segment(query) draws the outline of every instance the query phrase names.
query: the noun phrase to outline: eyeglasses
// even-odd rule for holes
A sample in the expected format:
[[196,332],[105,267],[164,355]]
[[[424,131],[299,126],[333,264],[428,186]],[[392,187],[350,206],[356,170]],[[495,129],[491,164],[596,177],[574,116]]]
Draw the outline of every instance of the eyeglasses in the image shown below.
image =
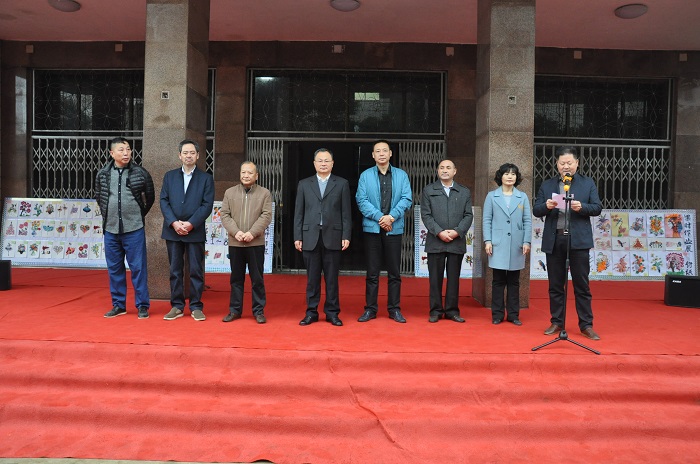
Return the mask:
[[316,163],[323,164],[328,164],[333,162],[333,160],[331,159],[318,159],[313,161]]

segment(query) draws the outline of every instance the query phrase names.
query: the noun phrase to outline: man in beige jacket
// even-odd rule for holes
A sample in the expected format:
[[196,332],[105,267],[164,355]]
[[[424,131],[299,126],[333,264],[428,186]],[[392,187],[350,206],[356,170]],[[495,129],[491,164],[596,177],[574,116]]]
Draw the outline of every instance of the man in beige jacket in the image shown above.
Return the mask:
[[230,322],[241,317],[243,300],[245,273],[247,264],[252,286],[252,310],[257,322],[261,324],[266,322],[264,311],[266,296],[263,275],[264,266],[265,232],[272,219],[272,204],[270,191],[256,183],[258,179],[257,165],[250,161],[245,161],[241,164],[240,177],[240,184],[226,190],[223,200],[221,215],[222,224],[228,233],[229,255],[231,270],[230,282],[231,286],[229,313],[224,317],[223,322]]

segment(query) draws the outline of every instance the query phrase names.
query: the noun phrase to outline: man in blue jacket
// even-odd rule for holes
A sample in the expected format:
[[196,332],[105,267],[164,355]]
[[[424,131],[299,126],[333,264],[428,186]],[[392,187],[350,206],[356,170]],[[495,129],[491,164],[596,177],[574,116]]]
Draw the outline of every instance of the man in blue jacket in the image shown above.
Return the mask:
[[[599,336],[593,329],[592,297],[589,285],[590,264],[589,257],[590,250],[594,245],[590,217],[600,215],[603,207],[594,181],[590,178],[577,173],[579,158],[575,147],[559,147],[555,153],[558,176],[544,181],[538,191],[532,212],[536,217],[545,218],[541,249],[546,255],[549,288],[551,324],[544,332],[547,336],[564,330],[566,303],[566,288],[568,277],[566,266],[567,248],[569,248],[569,266],[574,290],[579,329],[583,335],[592,340],[600,340]],[[569,220],[567,224],[565,210],[566,202],[554,197],[565,193],[567,186],[572,197],[569,209]]]
[[366,279],[366,306],[358,321],[365,322],[376,318],[380,267],[383,260],[388,274],[388,300],[387,307],[390,318],[400,323],[407,322],[400,310],[400,297],[401,285],[400,268],[402,235],[404,230],[404,218],[406,211],[412,206],[412,193],[408,175],[401,169],[391,166],[390,161],[392,154],[388,141],[381,140],[374,143],[372,154],[376,166],[365,170],[360,177],[356,194],[356,200],[363,219],[362,225],[365,238],[367,268]]
[[205,222],[211,213],[214,199],[214,184],[212,176],[196,167],[196,163],[199,157],[199,143],[186,139],[179,143],[179,158],[182,163],[181,167],[167,172],[164,178],[160,198],[160,205],[164,219],[161,237],[166,240],[170,269],[171,309],[165,316],[164,320],[173,320],[183,316],[185,304],[184,285],[184,257],[187,256],[190,276],[189,301],[191,316],[197,321],[205,321],[201,298],[204,286],[204,267],[206,232]]

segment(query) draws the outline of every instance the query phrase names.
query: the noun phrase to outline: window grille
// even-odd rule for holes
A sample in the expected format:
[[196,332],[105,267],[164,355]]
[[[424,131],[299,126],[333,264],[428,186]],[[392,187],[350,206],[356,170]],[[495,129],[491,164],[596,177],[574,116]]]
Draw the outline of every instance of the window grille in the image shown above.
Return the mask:
[[[446,147],[444,141],[407,141],[399,143],[400,163],[399,167],[408,173],[413,194],[413,205],[420,205],[423,187],[437,180],[437,169],[441,161],[445,159]],[[414,252],[414,237],[415,229],[413,207],[406,212],[404,223],[404,234],[402,238],[402,250],[400,270],[402,274],[413,274],[415,265]]]
[[276,204],[275,213],[275,221],[273,245],[273,269],[282,269],[283,265],[281,252],[284,222],[282,218],[283,209],[282,205],[285,167],[284,163],[284,143],[283,139],[263,138],[247,138],[247,159],[254,162],[259,170],[259,179],[257,183],[271,191],[272,201]]
[[580,157],[579,172],[593,178],[597,185],[604,209],[665,209],[669,207],[671,145],[670,141],[672,85],[670,79],[620,79],[537,76],[535,87],[535,134],[533,183],[536,193],[542,181],[557,174],[554,162],[554,154],[558,146],[567,145],[576,147]]
[[[132,145],[134,163],[140,165],[143,158],[143,70],[35,70],[34,75],[31,168],[31,196],[39,198],[92,198],[95,174],[109,159],[107,141],[116,136],[124,136]],[[209,100],[205,162],[207,172],[214,173],[214,158],[214,70],[209,70]]]

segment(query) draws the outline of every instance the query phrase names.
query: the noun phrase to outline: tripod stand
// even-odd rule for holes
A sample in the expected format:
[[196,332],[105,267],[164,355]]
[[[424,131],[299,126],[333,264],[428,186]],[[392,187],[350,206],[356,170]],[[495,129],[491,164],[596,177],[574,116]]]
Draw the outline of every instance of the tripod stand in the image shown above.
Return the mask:
[[556,338],[533,348],[530,350],[535,351],[561,340],[570,342],[594,353],[600,356],[600,352],[569,338],[566,329],[566,309],[568,293],[568,279],[570,263],[570,255],[571,239],[569,227],[570,221],[570,205],[573,197],[569,191],[571,178],[568,174],[564,176],[565,204],[564,212],[565,216],[564,229],[564,234],[566,241],[566,257],[564,269],[564,297],[563,301],[564,307],[561,330]]

